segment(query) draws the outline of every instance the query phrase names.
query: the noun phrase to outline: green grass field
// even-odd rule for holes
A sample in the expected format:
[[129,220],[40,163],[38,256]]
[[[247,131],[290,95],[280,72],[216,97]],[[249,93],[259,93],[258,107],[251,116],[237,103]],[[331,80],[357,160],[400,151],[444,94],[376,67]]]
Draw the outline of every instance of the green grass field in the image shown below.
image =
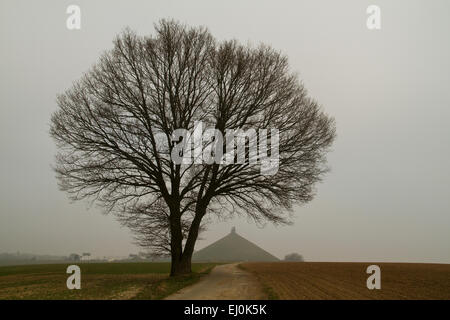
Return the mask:
[[65,282],[70,275],[66,273],[67,264],[28,265],[0,267],[0,299],[136,299],[160,299],[173,293],[185,286],[195,283],[203,275],[209,272],[216,263],[196,263],[192,264],[193,274],[174,278],[169,277],[170,263],[146,263],[77,263],[81,270],[81,290],[68,290]]

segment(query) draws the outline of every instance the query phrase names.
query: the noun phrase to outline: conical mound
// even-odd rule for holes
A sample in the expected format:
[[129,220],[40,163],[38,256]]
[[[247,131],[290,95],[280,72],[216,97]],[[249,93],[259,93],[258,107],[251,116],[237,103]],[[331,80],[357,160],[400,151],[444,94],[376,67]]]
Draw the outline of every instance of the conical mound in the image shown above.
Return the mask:
[[231,232],[231,233],[208,246],[194,253],[193,257],[193,261],[229,262],[248,261],[279,261],[279,259],[259,247],[236,233],[234,227]]

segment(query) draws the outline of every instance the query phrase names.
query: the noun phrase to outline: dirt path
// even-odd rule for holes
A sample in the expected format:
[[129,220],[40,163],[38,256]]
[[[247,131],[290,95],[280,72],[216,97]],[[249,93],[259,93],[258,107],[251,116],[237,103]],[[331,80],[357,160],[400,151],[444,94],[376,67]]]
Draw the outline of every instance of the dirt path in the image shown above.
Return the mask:
[[182,289],[176,293],[166,297],[166,300],[223,300],[227,299],[234,300],[254,300],[265,299],[267,298],[255,276],[250,273],[240,269],[237,263],[216,266],[211,272],[197,283],[191,286]]

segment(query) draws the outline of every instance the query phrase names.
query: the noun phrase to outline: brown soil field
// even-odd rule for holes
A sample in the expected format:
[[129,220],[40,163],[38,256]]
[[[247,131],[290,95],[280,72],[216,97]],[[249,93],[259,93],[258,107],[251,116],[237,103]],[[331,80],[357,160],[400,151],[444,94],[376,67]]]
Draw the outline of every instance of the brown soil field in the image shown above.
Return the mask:
[[[273,299],[291,299],[295,300],[302,299],[314,300],[319,299],[335,300],[342,299],[384,299],[450,299],[450,264],[391,263],[350,263],[306,262],[274,262],[272,263],[242,263],[240,267],[255,274],[269,295]],[[371,275],[366,273],[367,266],[377,264],[381,271],[381,289],[369,290],[366,285],[367,278]]]

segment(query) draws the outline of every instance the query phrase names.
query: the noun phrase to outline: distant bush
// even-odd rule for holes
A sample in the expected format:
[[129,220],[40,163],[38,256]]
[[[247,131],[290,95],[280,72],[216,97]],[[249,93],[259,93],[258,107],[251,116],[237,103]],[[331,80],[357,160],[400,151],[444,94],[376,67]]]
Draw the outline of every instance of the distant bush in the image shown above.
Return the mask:
[[292,253],[285,256],[284,261],[297,262],[304,262],[303,256],[297,253]]

